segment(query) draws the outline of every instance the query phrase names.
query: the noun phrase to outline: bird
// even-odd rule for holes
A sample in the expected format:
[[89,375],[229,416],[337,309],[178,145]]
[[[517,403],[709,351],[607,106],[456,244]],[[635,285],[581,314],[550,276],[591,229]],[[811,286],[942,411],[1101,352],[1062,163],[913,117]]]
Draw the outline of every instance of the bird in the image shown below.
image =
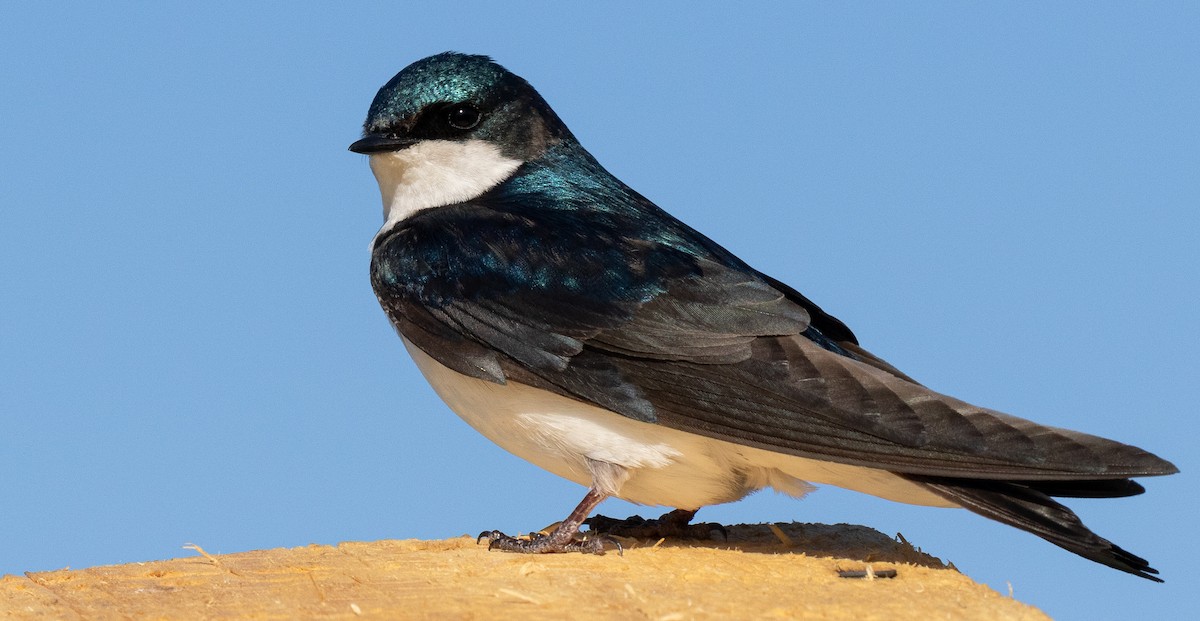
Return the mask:
[[961,508],[1036,535],[1081,557],[1161,583],[1149,562],[1096,534],[1056,498],[1120,498],[1145,491],[1133,478],[1177,473],[1175,465],[1140,448],[1077,431],[1046,426],[935,392],[864,348],[850,328],[796,289],[756,269],[624,184],[589,153],[532,85],[486,56],[446,51],[409,64],[377,91],[352,152],[366,155],[381,192],[384,223],[371,242],[370,280],[376,297],[421,373],[449,408],[492,442],[541,468],[587,487],[583,500],[550,533],[526,539],[484,530],[490,549],[527,553],[604,553],[608,540],[580,533],[591,512],[606,498],[674,508],[686,521],[702,506],[731,502],[768,487],[800,499],[822,483],[909,504]]

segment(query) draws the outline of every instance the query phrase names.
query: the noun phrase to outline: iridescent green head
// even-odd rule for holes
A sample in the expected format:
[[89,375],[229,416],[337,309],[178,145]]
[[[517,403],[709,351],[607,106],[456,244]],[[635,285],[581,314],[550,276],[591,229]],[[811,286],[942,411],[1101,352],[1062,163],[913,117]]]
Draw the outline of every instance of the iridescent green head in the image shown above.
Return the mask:
[[533,159],[570,133],[538,93],[523,79],[505,69],[485,56],[447,52],[420,60],[403,69],[379,90],[370,107],[364,126],[363,138],[350,147],[361,154],[400,150],[424,140],[468,141],[481,140],[494,144],[507,156],[524,161]]

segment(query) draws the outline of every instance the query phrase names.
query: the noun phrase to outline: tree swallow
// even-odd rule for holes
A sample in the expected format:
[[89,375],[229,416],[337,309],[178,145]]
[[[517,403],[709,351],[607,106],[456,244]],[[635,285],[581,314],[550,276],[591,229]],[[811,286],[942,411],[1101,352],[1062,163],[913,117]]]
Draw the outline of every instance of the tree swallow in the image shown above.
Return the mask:
[[521,552],[604,552],[604,539],[576,535],[595,506],[610,496],[692,512],[702,506],[730,502],[768,486],[799,499],[821,482],[919,506],[960,507],[1021,529],[1095,562],[1159,582],[1148,562],[1095,534],[1054,497],[1125,497],[1145,491],[1131,477],[1173,474],[1177,467],[1139,448],[1075,431],[1050,427],[967,403],[929,389],[860,346],[852,330],[796,290],[754,269],[715,242],[668,214],[601,167],[530,84],[484,56],[444,53],[412,63],[383,86],[370,105],[362,136],[349,150],[367,155],[382,194],[385,222],[372,243],[371,282],[379,301],[424,376],[453,411],[497,445],[534,464],[589,488],[583,502],[549,535],[525,540],[485,531],[491,548]]

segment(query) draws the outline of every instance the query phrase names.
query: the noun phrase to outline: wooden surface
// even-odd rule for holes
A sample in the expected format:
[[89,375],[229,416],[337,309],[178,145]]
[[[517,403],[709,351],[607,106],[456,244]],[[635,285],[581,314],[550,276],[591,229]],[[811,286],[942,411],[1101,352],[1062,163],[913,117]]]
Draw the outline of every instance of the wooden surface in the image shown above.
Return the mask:
[[[416,540],[343,543],[212,556],[194,548],[192,556],[171,560],[0,577],[0,618],[7,619],[535,619],[647,619],[663,621],[694,619],[842,619],[856,621],[914,619],[1045,620],[1045,614],[974,582],[929,555],[865,527],[844,525],[782,524],[729,527],[729,542],[630,542],[623,556],[550,555],[530,556],[488,551],[469,537],[435,541]],[[896,570],[896,578],[842,578],[839,569],[880,574]]]

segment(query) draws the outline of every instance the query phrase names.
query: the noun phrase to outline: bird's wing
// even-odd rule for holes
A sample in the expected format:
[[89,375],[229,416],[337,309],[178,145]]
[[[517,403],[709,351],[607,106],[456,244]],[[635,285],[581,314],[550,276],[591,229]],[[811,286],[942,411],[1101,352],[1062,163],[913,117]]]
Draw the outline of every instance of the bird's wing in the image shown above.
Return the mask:
[[512,213],[464,203],[417,214],[380,238],[373,253],[372,280],[379,300],[399,330],[418,347],[443,364],[465,374],[495,382],[518,381],[604,407],[628,417],[736,443],[792,454],[919,476],[1017,480],[1112,479],[1173,472],[1174,466],[1140,449],[1082,433],[1043,426],[942,395],[917,384],[851,343],[848,350],[828,346],[811,329],[810,312],[757,273],[670,238],[672,231],[634,231],[600,218],[580,231],[579,216],[555,222],[554,215]]

